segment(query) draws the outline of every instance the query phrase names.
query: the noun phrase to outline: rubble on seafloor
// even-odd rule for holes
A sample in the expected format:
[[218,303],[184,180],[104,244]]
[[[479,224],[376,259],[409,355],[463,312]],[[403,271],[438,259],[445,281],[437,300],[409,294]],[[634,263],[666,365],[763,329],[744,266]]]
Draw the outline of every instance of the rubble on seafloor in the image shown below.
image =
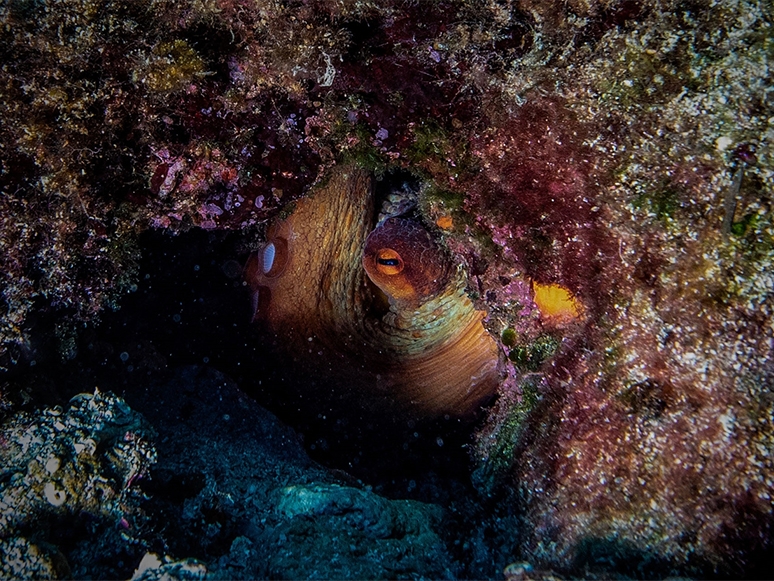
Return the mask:
[[[156,451],[152,443],[154,432],[144,419],[113,394],[97,392],[74,397],[68,409],[48,408],[34,414],[22,412],[7,419],[0,429],[0,454],[3,470],[0,492],[0,560],[3,576],[9,578],[49,577],[53,578],[82,577],[88,569],[80,569],[81,559],[92,560],[94,551],[104,551],[104,557],[122,559],[120,551],[112,552],[113,548],[140,542],[134,535],[143,527],[145,516],[139,507],[142,497],[138,484],[156,460]],[[67,551],[76,557],[68,562],[59,543],[68,546]],[[102,573],[115,575],[117,570],[104,569]]]
[[173,560],[167,556],[161,557],[154,553],[146,553],[132,575],[130,581],[199,581],[206,578],[207,568],[201,563],[193,559]]
[[0,543],[3,577],[177,579],[288,578],[454,578],[455,566],[439,534],[444,512],[439,506],[383,498],[365,487],[354,487],[312,462],[303,451],[295,434],[242,393],[225,376],[205,368],[182,369],[163,386],[151,386],[157,395],[151,403],[140,393],[132,398],[158,429],[156,434],[142,415],[111,393],[80,396],[69,410],[47,409],[10,418],[2,425],[2,452],[6,475],[0,489],[2,508]]

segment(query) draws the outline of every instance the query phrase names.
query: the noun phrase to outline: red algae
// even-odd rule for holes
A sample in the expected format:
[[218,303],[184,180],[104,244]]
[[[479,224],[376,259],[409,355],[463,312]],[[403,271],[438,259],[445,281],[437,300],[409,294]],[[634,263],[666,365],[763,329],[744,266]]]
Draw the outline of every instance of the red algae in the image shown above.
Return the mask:
[[616,258],[606,245],[604,232],[598,227],[601,209],[598,203],[604,185],[592,154],[585,144],[587,128],[575,120],[562,103],[544,102],[539,106],[533,103],[524,105],[505,125],[475,138],[473,154],[478,158],[482,171],[476,182],[470,186],[466,206],[470,212],[483,217],[478,221],[483,227],[496,228],[495,241],[507,247],[517,259],[523,273],[532,279],[544,282],[561,282],[578,294],[592,296],[602,289],[592,273],[600,271],[601,262]]
[[[570,134],[550,143],[554,108],[543,113],[542,131],[534,130],[514,112],[516,131],[483,141],[476,150],[493,185],[470,196],[468,203],[486,207],[479,220],[518,272],[534,273],[542,282],[563,284],[584,299],[593,298],[592,318],[580,332],[566,334],[560,350],[539,371],[545,382],[519,430],[506,428],[525,413],[521,405],[501,403],[482,435],[480,455],[487,471],[500,462],[507,481],[519,491],[528,532],[521,554],[534,564],[584,576],[619,574],[652,577],[678,574],[743,576],[760,570],[762,557],[771,546],[771,385],[771,281],[766,271],[772,257],[770,207],[761,198],[760,183],[770,183],[771,173],[755,158],[757,180],[743,196],[745,209],[734,218],[738,238],[723,243],[721,234],[722,200],[736,170],[732,144],[762,129],[763,117],[751,112],[755,98],[749,88],[763,82],[750,60],[733,51],[729,40],[716,45],[726,62],[694,60],[689,74],[683,60],[709,36],[706,19],[677,12],[674,36],[647,10],[639,16],[647,23],[636,30],[617,24],[592,43],[594,57],[565,81],[558,125]],[[726,71],[731,62],[753,76],[709,89],[713,95],[703,102],[689,83],[675,89],[674,80]],[[698,106],[712,118],[733,101],[736,139],[725,137],[707,120],[690,113]],[[510,448],[487,441],[498,429],[511,437]],[[661,69],[650,62],[653,54],[671,54],[671,64]],[[548,98],[525,92],[533,112]],[[754,9],[749,18],[763,32],[761,13]],[[697,43],[669,45],[684,33]],[[721,27],[725,33],[742,24],[734,18]],[[516,327],[512,319],[495,308],[493,315]],[[531,147],[513,153],[519,137]],[[591,105],[591,96],[601,99],[605,106]],[[502,449],[517,450],[498,461]],[[741,215],[756,224],[749,231]],[[514,79],[529,80],[526,74],[516,73]]]

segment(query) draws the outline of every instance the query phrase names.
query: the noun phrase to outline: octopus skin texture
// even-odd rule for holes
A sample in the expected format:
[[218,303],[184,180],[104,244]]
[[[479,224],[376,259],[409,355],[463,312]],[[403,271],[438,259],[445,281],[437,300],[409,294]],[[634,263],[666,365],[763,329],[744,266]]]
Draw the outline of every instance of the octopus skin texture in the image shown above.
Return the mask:
[[465,273],[418,220],[392,216],[375,225],[375,201],[370,174],[348,165],[334,170],[327,182],[298,203],[290,216],[269,226],[265,245],[249,257],[244,274],[253,296],[254,319],[262,324],[284,350],[292,355],[295,366],[314,377],[324,377],[361,397],[380,396],[420,416],[470,416],[495,394],[499,381],[499,348],[481,323],[486,313],[476,310],[465,291]]

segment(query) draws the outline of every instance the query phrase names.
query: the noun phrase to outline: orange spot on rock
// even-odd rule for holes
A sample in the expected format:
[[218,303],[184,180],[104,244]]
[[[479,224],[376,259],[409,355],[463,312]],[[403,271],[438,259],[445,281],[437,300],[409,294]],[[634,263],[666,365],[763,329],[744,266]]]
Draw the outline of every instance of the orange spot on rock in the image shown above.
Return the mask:
[[556,324],[563,324],[571,322],[581,318],[584,310],[582,305],[568,289],[558,284],[542,284],[533,281],[532,286],[534,295],[533,299],[540,312],[543,319],[548,320]]
[[453,219],[451,215],[440,216],[436,221],[436,225],[442,229],[446,230],[450,230],[453,226]]

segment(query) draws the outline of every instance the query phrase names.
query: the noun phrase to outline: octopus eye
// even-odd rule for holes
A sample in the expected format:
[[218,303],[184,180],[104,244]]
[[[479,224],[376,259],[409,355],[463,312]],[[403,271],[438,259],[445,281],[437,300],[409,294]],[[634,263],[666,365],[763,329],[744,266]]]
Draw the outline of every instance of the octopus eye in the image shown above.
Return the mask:
[[398,259],[380,259],[379,258],[378,263],[384,266],[399,266],[400,262]]
[[266,244],[260,252],[262,274],[268,278],[272,278],[281,275],[286,266],[288,258],[288,253],[287,242],[282,238],[275,238]]
[[391,249],[381,249],[376,254],[376,258],[377,270],[383,274],[388,275],[394,275],[400,273],[404,267],[404,263],[400,255],[395,251]]

